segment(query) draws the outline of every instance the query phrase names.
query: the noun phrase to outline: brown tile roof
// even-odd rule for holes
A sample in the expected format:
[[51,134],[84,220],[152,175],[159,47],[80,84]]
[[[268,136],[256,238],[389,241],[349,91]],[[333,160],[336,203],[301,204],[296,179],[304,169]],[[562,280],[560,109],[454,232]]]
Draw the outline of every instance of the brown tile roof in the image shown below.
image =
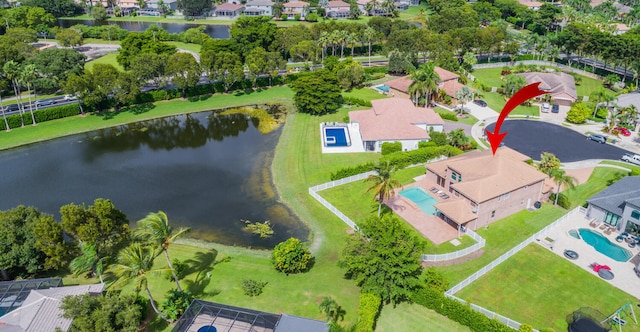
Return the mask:
[[543,90],[549,91],[550,94],[553,99],[569,99],[574,103],[577,99],[577,95],[574,77],[562,72],[545,73],[541,72],[531,72],[529,73],[524,73],[518,74],[524,77],[527,83],[541,82],[539,87]]
[[52,331],[59,327],[63,331],[68,331],[72,321],[62,317],[62,311],[59,306],[63,297],[87,294],[97,295],[101,294],[104,289],[104,284],[87,285],[60,287],[45,289],[31,290],[21,307],[1,317],[0,318],[0,325],[19,327],[22,331]]
[[444,121],[432,109],[415,107],[409,99],[400,98],[395,98],[372,100],[373,109],[369,110],[357,111],[349,112],[350,120],[359,124],[361,134],[364,141],[393,140],[416,139],[428,139],[430,138],[426,130],[416,126],[420,124],[427,126],[431,125],[444,124]]
[[460,90],[464,85],[454,80],[448,80],[450,81],[445,81],[440,88],[440,89],[445,91],[447,95],[452,97],[453,98],[457,97],[455,96],[456,92]]
[[498,149],[494,157],[490,150],[474,151],[438,162],[427,164],[427,169],[444,177],[446,169],[451,169],[462,175],[462,181],[450,185],[456,190],[477,203],[481,203],[522,187],[536,183],[545,179],[546,175],[524,162],[528,157],[507,147],[503,147]]
[[459,75],[444,69],[436,66],[435,68],[434,66],[434,70],[440,79],[440,81],[444,82],[455,79],[459,78]]
[[384,84],[396,90],[407,93],[409,87],[412,83],[413,81],[409,78],[411,77],[407,75],[407,76],[400,77],[386,82]]
[[543,5],[541,2],[529,0],[518,0],[518,2],[522,5],[526,6],[530,8],[538,8],[542,6]]
[[350,7],[350,4],[340,0],[335,0],[337,1],[329,1],[328,3],[328,7],[331,8],[348,7]]
[[[439,67],[435,67],[434,70],[438,76],[440,80],[441,84],[440,89],[447,91],[447,94],[455,98],[455,92],[462,88],[463,85],[457,82],[456,79],[460,76],[456,74]],[[414,82],[409,75],[406,76],[401,77],[385,82],[384,84],[394,89],[402,92],[407,93],[409,86]]]
[[471,207],[466,200],[460,199],[452,199],[448,200],[434,204],[434,207],[459,224],[464,224],[477,218],[477,214],[475,214],[471,211]]
[[300,1],[294,1],[286,3],[283,6],[286,8],[300,8],[304,7],[309,6],[309,4],[308,2]]
[[239,4],[225,3],[224,3],[215,7],[215,11],[236,11],[240,9],[244,8],[244,6]]

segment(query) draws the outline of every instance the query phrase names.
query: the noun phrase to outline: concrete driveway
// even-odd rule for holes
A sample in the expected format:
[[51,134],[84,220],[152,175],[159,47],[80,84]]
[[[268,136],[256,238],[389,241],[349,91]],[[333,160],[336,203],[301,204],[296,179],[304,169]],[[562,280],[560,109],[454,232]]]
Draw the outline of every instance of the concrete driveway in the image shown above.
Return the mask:
[[489,107],[482,107],[472,102],[467,103],[463,106],[469,113],[475,117],[480,121],[486,120],[498,117],[499,113],[495,111]]
[[[618,160],[627,151],[611,144],[600,144],[586,139],[586,136],[577,132],[559,125],[540,121],[530,120],[506,120],[501,127],[501,132],[508,132],[503,142],[508,146],[530,157],[535,160],[540,160],[540,155],[544,152],[549,152],[553,153],[563,162],[573,162],[591,159],[609,159]],[[493,132],[495,124],[491,124],[486,128]]]

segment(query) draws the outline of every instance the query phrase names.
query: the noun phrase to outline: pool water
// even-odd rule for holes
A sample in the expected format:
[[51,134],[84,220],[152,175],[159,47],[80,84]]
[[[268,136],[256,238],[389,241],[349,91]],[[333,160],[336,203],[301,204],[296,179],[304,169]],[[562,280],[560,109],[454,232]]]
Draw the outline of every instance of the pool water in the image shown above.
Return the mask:
[[572,229],[568,231],[568,234],[573,237],[577,239],[581,239],[580,235],[578,231],[574,229]]
[[399,195],[404,197],[410,200],[416,204],[422,211],[429,215],[435,215],[436,210],[433,205],[438,202],[437,200],[420,188],[414,187],[399,192]]
[[325,146],[330,147],[343,147],[350,146],[350,142],[347,139],[348,134],[347,133],[347,128],[343,127],[327,127],[323,130],[325,130]]
[[379,85],[381,86],[377,86],[374,88],[380,91],[389,93],[390,87],[386,85]]
[[589,229],[581,228],[579,231],[579,235],[581,236],[582,240],[593,247],[599,252],[617,261],[621,262],[625,262],[630,259],[633,255],[630,251],[611,242],[610,240],[599,233]]

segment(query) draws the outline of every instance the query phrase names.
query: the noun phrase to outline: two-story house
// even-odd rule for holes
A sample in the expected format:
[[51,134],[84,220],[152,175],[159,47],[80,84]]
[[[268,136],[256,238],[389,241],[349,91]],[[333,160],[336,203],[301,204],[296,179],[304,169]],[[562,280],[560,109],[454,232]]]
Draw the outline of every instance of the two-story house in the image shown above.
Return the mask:
[[337,18],[348,18],[350,15],[350,4],[346,2],[339,0],[334,1],[329,1],[326,10],[325,8],[327,17],[339,19]]
[[591,198],[587,200],[588,205],[586,214],[587,218],[593,218],[611,226],[615,226],[617,230],[640,236],[640,176],[627,176],[614,183]]
[[543,193],[544,182],[547,176],[525,162],[529,157],[507,147],[500,147],[494,156],[490,150],[470,152],[441,161],[427,164],[426,183],[447,194],[450,198],[435,204],[437,216],[458,229],[465,227],[475,230],[520,211],[533,206],[536,202],[541,200]]
[[274,2],[270,0],[250,0],[245,5],[244,15],[249,16],[273,16],[273,10]]
[[283,14],[287,15],[288,19],[294,19],[296,15],[299,15],[301,20],[305,18],[308,13],[309,9],[309,3],[304,1],[292,1],[284,4],[284,10]]

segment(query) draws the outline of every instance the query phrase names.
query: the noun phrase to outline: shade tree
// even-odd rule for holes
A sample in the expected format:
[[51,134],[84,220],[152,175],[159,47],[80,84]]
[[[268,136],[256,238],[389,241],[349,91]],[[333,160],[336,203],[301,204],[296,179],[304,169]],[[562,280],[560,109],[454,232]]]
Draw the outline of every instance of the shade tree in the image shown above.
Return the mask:
[[168,63],[166,67],[166,75],[171,78],[171,82],[181,90],[182,97],[185,98],[187,89],[191,87],[195,87],[198,82],[199,82],[202,71],[200,66],[191,53],[178,52],[168,57]]
[[337,78],[335,74],[325,69],[317,71],[311,75],[307,75],[299,78],[290,85],[295,93],[294,98],[294,104],[299,112],[315,115],[321,115],[335,112],[342,104],[343,100]]

